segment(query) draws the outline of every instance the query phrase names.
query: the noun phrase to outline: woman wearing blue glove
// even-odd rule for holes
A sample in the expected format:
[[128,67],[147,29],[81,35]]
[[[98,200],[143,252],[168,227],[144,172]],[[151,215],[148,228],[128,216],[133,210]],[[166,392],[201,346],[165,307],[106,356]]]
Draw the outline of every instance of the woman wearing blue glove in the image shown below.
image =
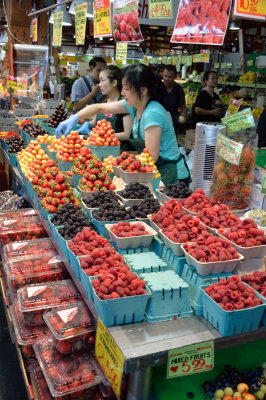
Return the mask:
[[62,122],[57,129],[62,134],[67,134],[77,122],[82,122],[100,113],[105,114],[130,114],[133,120],[132,139],[129,134],[124,132],[116,135],[119,140],[130,140],[140,154],[144,147],[148,148],[162,176],[162,181],[166,184],[176,183],[179,179],[189,184],[190,178],[189,172],[182,155],[180,154],[175,134],[173,125],[168,113],[160,103],[156,101],[157,97],[155,80],[152,72],[149,67],[141,64],[131,65],[123,71],[122,86],[122,94],[125,99],[115,102],[100,103],[88,106],[76,114],[77,119],[70,121],[69,125],[66,124],[67,121]]

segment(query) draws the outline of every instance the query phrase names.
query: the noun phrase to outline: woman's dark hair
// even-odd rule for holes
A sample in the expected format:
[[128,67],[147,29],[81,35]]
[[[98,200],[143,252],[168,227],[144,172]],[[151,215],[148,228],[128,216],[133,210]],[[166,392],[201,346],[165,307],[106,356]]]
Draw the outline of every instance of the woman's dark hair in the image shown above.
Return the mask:
[[218,74],[214,71],[209,70],[211,71],[206,71],[204,74],[202,79],[204,83],[208,80],[211,73],[215,74],[216,75]]
[[125,68],[121,71],[121,81],[124,79],[130,88],[131,88],[136,92],[139,98],[141,98],[141,88],[145,86],[148,90],[148,94],[151,100],[154,100],[159,102],[163,105],[162,97],[163,93],[163,84],[156,80],[152,71],[149,67],[143,64],[135,64],[129,66]]
[[114,65],[109,65],[105,67],[101,72],[105,72],[106,75],[108,79],[112,82],[115,80],[117,80],[117,89],[118,89],[120,93],[122,89],[121,79],[120,78],[121,69]]

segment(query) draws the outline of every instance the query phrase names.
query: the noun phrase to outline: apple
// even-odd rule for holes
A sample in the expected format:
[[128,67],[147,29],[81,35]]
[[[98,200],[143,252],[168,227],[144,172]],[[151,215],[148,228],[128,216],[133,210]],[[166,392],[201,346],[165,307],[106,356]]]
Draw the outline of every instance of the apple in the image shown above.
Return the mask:
[[257,399],[260,400],[264,400],[264,394],[266,394],[262,391],[260,390],[254,393]]
[[238,397],[234,397],[231,399],[236,400],[243,400],[242,397],[236,396]]
[[224,391],[221,389],[219,389],[215,391],[214,394],[215,399],[218,399],[223,398],[224,394]]
[[253,394],[247,393],[242,393],[243,400],[255,400],[255,396]]
[[228,387],[224,388],[224,394],[227,395],[232,396],[233,394],[233,389],[231,387]]
[[239,398],[237,397],[242,398],[242,396],[240,392],[236,391],[235,393],[234,391],[232,398],[233,396],[233,400],[235,398]]
[[232,397],[228,395],[226,395],[221,399],[224,400],[232,400]]
[[244,392],[248,392],[249,388],[247,384],[245,383],[239,383],[237,386],[237,391],[241,393],[242,395]]

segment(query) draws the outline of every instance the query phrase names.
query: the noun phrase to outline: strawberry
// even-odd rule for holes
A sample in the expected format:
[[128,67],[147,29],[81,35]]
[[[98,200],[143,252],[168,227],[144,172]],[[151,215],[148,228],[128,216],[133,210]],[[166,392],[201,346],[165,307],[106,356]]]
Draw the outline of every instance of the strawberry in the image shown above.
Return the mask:
[[130,41],[129,40],[129,38],[123,33],[121,33],[121,41],[126,42]]

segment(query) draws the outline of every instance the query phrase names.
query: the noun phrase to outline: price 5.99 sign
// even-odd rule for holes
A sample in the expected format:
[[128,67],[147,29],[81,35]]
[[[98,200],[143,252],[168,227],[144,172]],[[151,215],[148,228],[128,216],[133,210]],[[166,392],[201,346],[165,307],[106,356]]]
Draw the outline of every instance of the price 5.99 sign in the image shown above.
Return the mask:
[[167,374],[167,378],[174,378],[180,376],[188,375],[208,371],[214,368],[214,346],[213,341],[208,341],[198,344],[192,345],[169,351],[168,355]]

